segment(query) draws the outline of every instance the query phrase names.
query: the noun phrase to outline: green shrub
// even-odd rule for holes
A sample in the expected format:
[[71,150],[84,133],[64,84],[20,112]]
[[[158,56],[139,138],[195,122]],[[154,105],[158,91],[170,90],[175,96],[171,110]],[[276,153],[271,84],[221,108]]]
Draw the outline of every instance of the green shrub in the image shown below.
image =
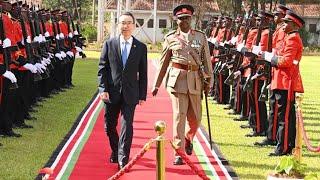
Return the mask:
[[83,24],[81,33],[82,33],[84,37],[86,37],[89,42],[95,41],[97,37],[97,29],[96,27],[91,25],[92,24]]

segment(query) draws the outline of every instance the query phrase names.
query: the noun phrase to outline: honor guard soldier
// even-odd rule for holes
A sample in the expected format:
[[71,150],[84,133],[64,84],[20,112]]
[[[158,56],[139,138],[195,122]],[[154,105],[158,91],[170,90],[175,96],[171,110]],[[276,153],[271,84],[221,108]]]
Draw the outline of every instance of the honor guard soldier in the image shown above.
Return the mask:
[[[274,96],[273,91],[270,91],[270,96],[269,100],[270,106],[270,110],[268,120],[268,124],[267,137],[261,142],[256,142],[255,145],[262,146],[272,145],[276,145],[276,136],[278,129],[278,122],[277,115],[275,115],[276,110],[277,111],[278,107],[275,105],[276,101],[275,94]],[[284,38],[286,34],[283,29],[284,22],[282,18],[284,18],[288,9],[286,6],[279,4],[276,9],[277,10],[273,12],[274,16],[274,21],[276,25],[276,28],[274,34],[273,32],[272,46],[273,50],[272,48],[273,53],[277,55],[278,51],[283,47]],[[276,69],[273,66],[272,70]]]
[[[173,115],[173,141],[176,147],[184,151],[191,156],[193,147],[192,145],[193,139],[201,122],[202,111],[201,100],[202,91],[208,92],[212,71],[208,43],[205,35],[203,32],[191,29],[191,20],[194,10],[193,6],[187,5],[180,5],[173,9],[173,14],[177,19],[178,29],[167,34],[164,39],[162,56],[160,60],[160,65],[159,70],[156,75],[154,87],[152,91],[154,97],[157,93],[159,88],[168,70],[165,80],[165,86],[169,94],[172,101]],[[175,158],[174,165],[182,165],[184,163],[181,157],[175,154]],[[187,121],[188,128],[185,128],[186,122]]]
[[[9,13],[12,8],[11,2],[5,1],[0,1],[1,8],[1,12],[0,18],[1,16],[2,27],[0,27],[1,39],[1,44],[2,52],[0,52],[0,88],[1,86],[0,93],[0,134],[5,136],[14,137],[21,137],[21,135],[16,133],[12,130],[13,124],[13,117],[15,105],[15,99],[17,88],[17,86],[12,86],[17,84],[17,79],[15,74],[10,68],[11,59],[13,55],[17,49],[13,49],[15,44],[14,40],[15,40],[13,32],[14,32],[13,26],[13,22],[9,15]],[[6,55],[4,54],[7,50]]]
[[277,114],[273,114],[277,117],[279,124],[277,135],[277,145],[274,152],[269,154],[271,156],[278,156],[290,154],[295,146],[296,127],[295,100],[295,92],[302,93],[304,92],[299,67],[302,55],[303,47],[302,40],[298,32],[298,30],[304,26],[304,20],[292,11],[288,10],[285,15],[283,28],[286,34],[282,48],[277,53],[277,55],[273,53],[265,52],[262,55],[263,59],[271,63],[274,68],[272,73],[271,88],[275,97],[276,101],[271,108],[277,107]]

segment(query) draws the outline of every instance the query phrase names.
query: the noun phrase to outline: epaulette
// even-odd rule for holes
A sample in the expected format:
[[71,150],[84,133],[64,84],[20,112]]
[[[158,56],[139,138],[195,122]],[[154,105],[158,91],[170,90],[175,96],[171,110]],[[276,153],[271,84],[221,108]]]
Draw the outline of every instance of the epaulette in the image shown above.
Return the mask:
[[172,31],[166,34],[165,37],[165,38],[177,32],[176,31],[175,29],[174,31]]
[[194,29],[194,31],[199,32],[203,34],[204,34],[206,33],[200,30]]

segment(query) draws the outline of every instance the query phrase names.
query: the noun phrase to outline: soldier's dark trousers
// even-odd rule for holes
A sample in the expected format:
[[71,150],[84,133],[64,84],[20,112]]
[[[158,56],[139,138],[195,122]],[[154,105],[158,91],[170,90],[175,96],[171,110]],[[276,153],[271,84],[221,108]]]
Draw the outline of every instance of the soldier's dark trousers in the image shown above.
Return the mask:
[[241,95],[242,91],[241,93],[240,79],[238,79],[233,82],[234,84],[233,83],[234,91],[234,102],[233,109],[235,113],[240,114],[241,112],[241,107],[242,109],[241,103],[242,105],[241,100]]
[[13,95],[14,96],[16,90],[13,90],[9,89],[9,85],[11,84],[11,81],[5,78],[3,78],[2,97],[0,112],[0,125],[1,129],[0,130],[1,134],[4,133],[12,131],[13,122],[12,121],[13,119],[9,117],[12,115],[13,108],[12,110],[13,107],[14,109],[12,101],[14,99]]
[[268,122],[267,139],[271,141],[276,141],[276,137],[279,125],[278,118],[277,114],[278,114],[279,107],[278,106],[278,99],[276,99],[276,95],[275,95],[274,91],[270,91],[269,106],[270,111],[269,112]]
[[279,123],[279,125],[277,133],[277,145],[275,151],[277,153],[290,153],[295,146],[296,128],[296,120],[295,105],[294,107],[295,101],[293,96],[289,103],[288,100],[288,91],[286,90],[274,90],[273,92],[275,96],[276,102],[276,104],[278,108],[277,114],[277,118]]
[[254,132],[259,133],[265,133],[268,127],[266,103],[262,101],[258,101],[259,97],[261,93],[261,89],[264,83],[264,81],[255,79],[254,81],[253,79],[253,88],[251,93],[250,94],[250,108],[249,123],[253,128]]
[[241,77],[240,90],[241,88],[241,110],[240,117],[243,118],[248,118],[250,110],[249,99],[249,93],[247,91],[243,91],[243,87],[246,81],[246,77]]

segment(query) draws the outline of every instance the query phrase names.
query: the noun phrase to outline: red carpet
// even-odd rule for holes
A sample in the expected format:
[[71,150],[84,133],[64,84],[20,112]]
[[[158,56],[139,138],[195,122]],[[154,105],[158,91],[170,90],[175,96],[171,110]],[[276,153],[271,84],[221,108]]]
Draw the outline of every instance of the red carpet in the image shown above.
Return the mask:
[[[117,164],[113,164],[109,163],[110,149],[108,139],[104,131],[104,121],[103,117],[104,111],[103,104],[96,97],[92,102],[90,107],[88,107],[82,117],[78,119],[73,131],[70,131],[65,140],[56,151],[47,166],[53,168],[54,174],[49,178],[58,179],[107,179],[117,172]],[[142,106],[137,106],[134,122],[134,136],[131,151],[132,158],[144,145],[149,139],[157,137],[153,128],[154,124],[157,120],[164,120],[167,124],[166,139],[172,139],[172,116],[171,103],[167,92],[162,88],[156,98],[151,96],[149,88],[148,93],[148,98],[146,103]],[[188,156],[193,163],[211,179],[232,179],[236,175],[229,167],[225,167],[221,161],[224,161],[221,155],[217,155],[215,151],[211,151],[203,129],[198,132],[194,142],[194,151],[192,156]],[[151,148],[133,167],[129,172],[123,175],[120,179],[156,179],[156,152],[154,143]],[[201,179],[194,174],[187,165],[177,166],[173,166],[173,150],[168,143],[165,148],[166,158],[166,179],[171,180],[181,178],[188,180]],[[153,82],[153,75],[155,70],[152,64],[149,62],[149,87]]]

